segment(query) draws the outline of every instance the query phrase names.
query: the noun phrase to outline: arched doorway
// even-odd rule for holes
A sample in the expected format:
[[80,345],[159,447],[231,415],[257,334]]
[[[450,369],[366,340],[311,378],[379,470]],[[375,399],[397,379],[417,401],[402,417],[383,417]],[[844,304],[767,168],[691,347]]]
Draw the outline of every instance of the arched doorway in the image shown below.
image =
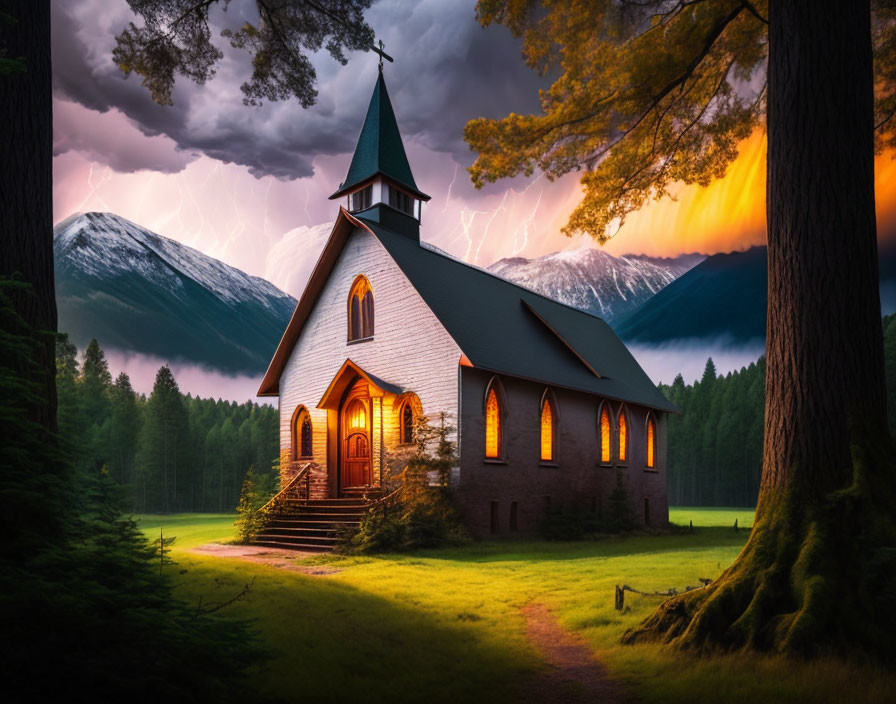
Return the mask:
[[366,383],[361,383],[354,386],[344,400],[341,414],[340,433],[341,462],[340,487],[341,492],[354,487],[368,486],[371,482],[371,407]]

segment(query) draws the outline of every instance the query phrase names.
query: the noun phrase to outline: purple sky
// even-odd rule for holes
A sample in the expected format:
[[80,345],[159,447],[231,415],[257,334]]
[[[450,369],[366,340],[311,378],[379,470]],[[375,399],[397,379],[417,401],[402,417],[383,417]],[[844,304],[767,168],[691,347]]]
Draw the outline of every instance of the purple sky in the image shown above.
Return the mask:
[[[362,52],[350,55],[345,67],[325,55],[313,57],[318,76],[319,103],[306,111],[293,101],[246,108],[239,87],[251,70],[246,56],[217,38],[224,55],[216,76],[202,87],[178,78],[171,107],[155,105],[136,75],[126,79],[110,60],[115,36],[134,18],[124,0],[53,0],[54,107],[54,201],[56,222],[77,211],[110,211],[270,281],[297,298],[339,206],[327,198],[344,178],[377,75],[376,55]],[[562,249],[594,245],[587,238],[567,239],[559,233],[580,195],[576,173],[552,183],[542,176],[501,182],[475,192],[465,171],[475,158],[462,140],[463,126],[470,118],[538,110],[537,91],[546,83],[523,65],[519,43],[502,27],[483,28],[475,20],[473,0],[379,0],[366,17],[396,62],[386,65],[386,79],[416,181],[433,198],[423,212],[422,238],[454,255],[482,267],[507,256],[538,256]],[[624,228],[605,246],[611,254],[638,253],[666,256],[687,252],[729,251],[764,242],[764,135],[758,132],[748,140],[725,178],[705,188],[680,187],[675,198],[654,202],[629,218]],[[896,163],[887,154],[878,159],[879,216],[892,222],[896,200]],[[253,0],[232,0],[227,14],[215,9],[211,19],[216,31],[252,20]],[[253,380],[244,380],[231,397],[244,397]],[[139,361],[150,370],[157,360]],[[649,368],[654,379],[666,377]]]
[[[345,67],[325,55],[317,56],[319,102],[307,111],[292,101],[245,108],[239,87],[250,71],[245,55],[219,42],[225,54],[215,77],[202,87],[180,78],[174,90],[174,107],[156,106],[135,75],[126,80],[110,60],[115,36],[133,17],[124,0],[58,0],[54,3],[55,145],[55,216],[58,221],[77,211],[109,210],[250,272],[267,278],[294,295],[281,255],[286,244],[300,244],[302,231],[333,220],[338,204],[326,199],[344,177],[375,80],[377,58],[371,53],[353,54]],[[418,185],[434,197],[424,212],[423,238],[472,263],[486,265],[504,256],[535,256],[570,247],[591,246],[585,238],[567,239],[559,233],[580,193],[575,173],[551,184],[543,177],[502,182],[475,192],[465,171],[474,158],[461,137],[468,118],[538,110],[537,91],[545,82],[523,65],[519,43],[502,27],[483,28],[476,22],[472,0],[380,1],[368,13],[369,22],[396,60],[386,66],[386,78]],[[639,252],[666,255],[682,252],[737,249],[761,240],[761,207],[740,184],[716,184],[731,192],[723,198],[684,188],[683,199],[658,203],[637,214],[607,247],[611,253]],[[253,1],[233,0],[227,14],[216,10],[211,16],[216,27],[235,26],[250,18]],[[724,203],[728,222],[738,222],[720,235],[717,217],[703,207],[695,218],[695,201]],[[761,155],[756,148],[742,167],[745,178],[755,182]]]

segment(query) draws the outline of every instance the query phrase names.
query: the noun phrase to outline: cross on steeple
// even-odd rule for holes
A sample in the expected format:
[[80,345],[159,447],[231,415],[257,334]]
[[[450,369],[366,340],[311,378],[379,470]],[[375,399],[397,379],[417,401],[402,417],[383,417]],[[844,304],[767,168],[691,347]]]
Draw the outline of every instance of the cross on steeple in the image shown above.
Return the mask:
[[380,55],[379,64],[379,71],[382,72],[383,66],[383,60],[384,58],[390,62],[395,60],[384,51],[384,44],[382,40],[379,40],[378,45],[371,46],[371,50]]

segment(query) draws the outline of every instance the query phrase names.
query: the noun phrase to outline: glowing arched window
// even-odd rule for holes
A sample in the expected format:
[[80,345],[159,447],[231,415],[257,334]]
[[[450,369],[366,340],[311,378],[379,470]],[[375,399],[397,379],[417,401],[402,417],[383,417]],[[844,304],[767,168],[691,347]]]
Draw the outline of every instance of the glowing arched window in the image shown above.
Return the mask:
[[360,275],[355,281],[351,290],[349,302],[349,341],[372,337],[374,333],[374,303],[373,292],[367,279]]
[[600,414],[600,450],[601,456],[600,461],[603,463],[609,463],[611,460],[611,423],[608,405],[602,404]]
[[313,448],[312,439],[313,439],[311,418],[307,410],[303,407],[299,407],[294,417],[293,430],[293,447],[294,459],[305,458],[309,458],[313,456]]
[[627,417],[625,407],[621,406],[619,410],[617,426],[618,430],[618,460],[623,463],[627,461],[628,432],[627,423]]
[[649,468],[655,468],[656,444],[656,432],[655,423],[652,415],[649,415],[647,420],[646,437],[647,444],[646,453],[646,466]]
[[486,458],[490,458],[495,459],[500,458],[501,442],[501,418],[499,401],[495,388],[490,388],[486,401]]
[[364,403],[359,400],[355,400],[348,409],[347,415],[348,425],[350,430],[363,430],[367,428],[367,411]]
[[400,442],[405,444],[414,442],[414,411],[410,401],[406,401],[401,408],[400,417]]
[[554,429],[554,413],[549,398],[546,396],[543,401],[541,415],[541,460],[547,462],[553,461]]

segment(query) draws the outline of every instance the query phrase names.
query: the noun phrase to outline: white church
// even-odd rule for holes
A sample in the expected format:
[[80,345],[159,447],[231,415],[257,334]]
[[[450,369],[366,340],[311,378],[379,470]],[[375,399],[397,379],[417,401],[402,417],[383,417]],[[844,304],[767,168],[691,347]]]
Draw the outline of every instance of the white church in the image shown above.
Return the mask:
[[475,537],[533,535],[549,508],[604,512],[618,472],[623,473],[634,517],[645,526],[664,527],[668,521],[666,462],[667,413],[675,411],[603,319],[549,299],[429,248],[420,238],[422,208],[431,198],[419,189],[412,174],[381,70],[347,175],[331,198],[342,200],[336,222],[259,388],[259,396],[279,397],[283,507],[291,507],[274,517],[257,542],[268,545],[321,551],[332,548],[336,523],[357,521],[370,504],[382,497],[380,481],[388,452],[410,442],[419,414],[434,420],[445,411],[455,424],[458,464],[450,476],[453,494],[466,526]]

